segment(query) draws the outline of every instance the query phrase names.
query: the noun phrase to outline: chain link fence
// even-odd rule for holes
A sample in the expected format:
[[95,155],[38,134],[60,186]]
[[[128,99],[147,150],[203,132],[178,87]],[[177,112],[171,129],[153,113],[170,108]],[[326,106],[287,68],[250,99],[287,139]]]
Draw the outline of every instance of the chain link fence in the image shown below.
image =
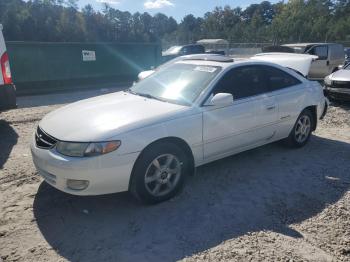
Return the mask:
[[[226,54],[233,57],[249,57],[261,52],[264,47],[276,45],[276,43],[270,42],[262,42],[258,43],[250,42],[239,43],[230,41],[227,46],[217,45],[216,48],[217,50],[221,50],[225,51]],[[350,41],[329,41],[332,42],[342,44],[346,49],[346,47],[350,47]],[[172,46],[171,44],[167,42],[165,47],[168,47]],[[288,43],[282,43],[279,45],[284,44],[290,44]],[[164,42],[163,44],[163,49],[164,47]],[[176,45],[178,44],[173,44]]]

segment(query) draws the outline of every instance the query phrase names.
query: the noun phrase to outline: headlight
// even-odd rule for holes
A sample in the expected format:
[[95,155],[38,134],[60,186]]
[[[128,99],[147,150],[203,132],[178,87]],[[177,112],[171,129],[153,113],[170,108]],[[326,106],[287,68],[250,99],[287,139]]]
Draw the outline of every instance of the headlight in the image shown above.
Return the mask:
[[332,80],[331,82],[330,76],[326,76],[328,77],[325,77],[324,82],[326,86],[331,86],[332,84]]
[[60,153],[67,156],[76,157],[84,157],[95,156],[105,154],[116,150],[120,147],[121,143],[121,141],[115,141],[101,142],[89,143],[67,142],[60,142],[62,141],[58,142],[56,146],[56,150]]

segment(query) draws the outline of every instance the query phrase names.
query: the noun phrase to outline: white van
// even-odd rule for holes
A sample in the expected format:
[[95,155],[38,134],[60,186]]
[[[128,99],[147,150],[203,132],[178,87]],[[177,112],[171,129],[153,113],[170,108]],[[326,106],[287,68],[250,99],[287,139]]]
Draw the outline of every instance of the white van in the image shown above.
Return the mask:
[[9,59],[4,39],[2,32],[2,26],[0,23],[0,79],[0,110],[15,108],[16,106],[16,96],[15,87],[12,80],[10,68]]
[[323,80],[325,76],[326,76],[338,70],[340,66],[344,64],[345,58],[344,48],[343,45],[334,43],[297,43],[295,44],[287,44],[280,46],[271,46],[263,47],[262,50],[265,53],[273,52],[294,53],[314,55],[318,57],[312,62],[308,77],[309,79],[316,80]]
[[289,44],[283,45],[293,49],[297,53],[302,53],[306,54],[315,55],[319,57],[312,63],[309,74],[309,78],[317,80],[323,80],[325,76],[326,76],[338,70],[339,66],[343,65],[345,60],[345,54],[343,45],[334,43],[305,43],[301,44]]

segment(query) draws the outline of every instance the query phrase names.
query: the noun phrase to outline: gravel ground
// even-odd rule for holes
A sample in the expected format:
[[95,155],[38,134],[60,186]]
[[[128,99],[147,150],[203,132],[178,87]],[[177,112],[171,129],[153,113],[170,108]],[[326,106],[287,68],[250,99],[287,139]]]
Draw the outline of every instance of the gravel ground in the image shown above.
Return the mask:
[[350,106],[337,104],[331,107],[327,116],[320,124],[307,147],[292,151],[278,143],[265,146],[208,164],[198,169],[197,175],[188,179],[186,187],[180,195],[169,201],[155,206],[141,206],[127,193],[93,197],[76,197],[58,191],[46,184],[37,174],[32,163],[28,144],[37,123],[46,113],[62,105],[53,105],[18,109],[0,113],[0,261],[172,261],[176,260],[193,261],[350,261]]

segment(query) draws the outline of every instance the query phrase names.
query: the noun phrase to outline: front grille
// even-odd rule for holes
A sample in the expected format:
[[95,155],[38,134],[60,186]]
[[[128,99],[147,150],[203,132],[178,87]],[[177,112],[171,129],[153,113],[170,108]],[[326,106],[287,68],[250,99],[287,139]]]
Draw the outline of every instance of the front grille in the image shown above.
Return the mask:
[[348,81],[333,81],[332,86],[332,88],[345,88],[350,89],[350,82]]
[[36,132],[35,137],[37,147],[44,149],[49,149],[54,147],[57,142],[57,139],[56,139],[51,136],[47,134],[42,130],[38,127]]

